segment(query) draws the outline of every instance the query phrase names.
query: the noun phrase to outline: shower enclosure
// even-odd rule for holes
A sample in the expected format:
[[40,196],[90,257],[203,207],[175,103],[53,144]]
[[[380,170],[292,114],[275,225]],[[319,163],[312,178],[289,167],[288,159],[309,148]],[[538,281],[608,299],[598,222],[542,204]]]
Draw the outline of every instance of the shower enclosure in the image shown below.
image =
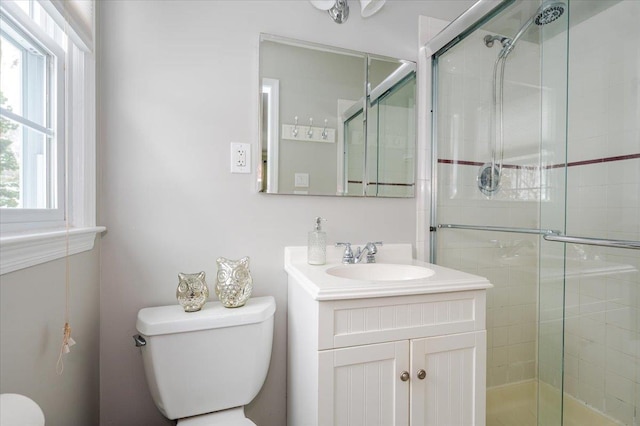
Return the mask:
[[432,262],[488,277],[495,286],[487,294],[487,425],[640,425],[640,273],[640,71],[640,3],[636,0],[568,0],[563,2],[505,1],[432,56],[432,82],[433,123],[431,241]]

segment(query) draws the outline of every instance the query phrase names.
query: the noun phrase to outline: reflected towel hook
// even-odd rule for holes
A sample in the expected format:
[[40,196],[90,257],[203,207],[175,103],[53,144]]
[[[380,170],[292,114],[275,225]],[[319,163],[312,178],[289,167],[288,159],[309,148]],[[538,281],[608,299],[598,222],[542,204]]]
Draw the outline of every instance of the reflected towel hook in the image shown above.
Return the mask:
[[292,130],[292,134],[295,138],[298,134],[298,127],[297,129],[298,123],[298,116],[295,116],[294,119],[294,128]]
[[328,119],[325,119],[324,122],[324,127],[321,134],[322,139],[327,139],[328,135],[327,129]]
[[306,133],[308,138],[312,138],[313,136],[313,119],[311,116],[309,119],[309,128],[307,132]]

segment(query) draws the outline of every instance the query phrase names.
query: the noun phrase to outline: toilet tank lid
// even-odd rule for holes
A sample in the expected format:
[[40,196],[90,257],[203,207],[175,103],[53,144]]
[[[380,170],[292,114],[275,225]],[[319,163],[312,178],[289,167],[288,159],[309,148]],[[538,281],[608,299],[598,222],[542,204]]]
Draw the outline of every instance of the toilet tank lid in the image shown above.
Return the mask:
[[199,311],[186,313],[180,305],[175,305],[145,308],[141,309],[138,313],[136,327],[139,333],[146,336],[169,334],[227,327],[244,325],[264,321],[274,314],[276,306],[274,298],[270,296],[258,297],[249,299],[244,306],[236,308],[226,308],[219,302],[209,302]]

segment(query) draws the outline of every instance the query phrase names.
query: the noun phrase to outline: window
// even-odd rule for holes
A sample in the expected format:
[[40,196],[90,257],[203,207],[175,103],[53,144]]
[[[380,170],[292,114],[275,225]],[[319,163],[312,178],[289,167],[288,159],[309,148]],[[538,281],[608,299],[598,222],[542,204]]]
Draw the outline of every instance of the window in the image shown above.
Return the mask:
[[0,274],[91,249],[97,233],[106,229],[95,225],[95,61],[93,53],[93,0],[3,0],[0,6]]
[[33,35],[22,29],[19,24],[3,12],[0,16],[0,40],[1,46],[0,71],[0,124],[2,132],[0,150],[0,204],[3,225],[22,223],[30,223],[34,226],[60,226],[64,224],[64,130],[64,76],[63,72],[64,52],[53,40],[43,33]]

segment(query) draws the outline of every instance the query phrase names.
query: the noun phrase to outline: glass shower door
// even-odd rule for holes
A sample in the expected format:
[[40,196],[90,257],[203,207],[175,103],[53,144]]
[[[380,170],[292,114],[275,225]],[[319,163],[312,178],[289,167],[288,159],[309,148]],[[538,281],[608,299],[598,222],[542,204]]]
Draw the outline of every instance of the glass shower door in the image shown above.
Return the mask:
[[509,2],[457,42],[434,56],[434,225],[438,225],[432,257],[436,263],[488,277],[495,286],[487,294],[487,425],[640,425],[637,412],[640,401],[640,139],[640,24],[640,2],[635,0],[607,1],[570,0],[563,2]]
[[[562,420],[563,346],[563,255],[558,246],[541,238],[546,229],[564,230],[564,203],[566,140],[567,14],[546,26],[532,25],[533,19],[541,11],[542,3],[523,1],[506,3],[503,9],[435,58],[435,122],[434,177],[436,197],[435,222],[444,226],[436,232],[436,263],[487,277],[495,285],[487,293],[487,425],[560,425]],[[547,245],[559,252],[553,259],[555,274],[547,277],[550,260],[540,255]],[[488,188],[486,170],[497,169],[499,184]],[[517,42],[503,62],[500,58],[516,38]],[[553,49],[543,43],[553,36],[558,41]],[[519,28],[524,30],[518,39]]]
[[[570,0],[569,5],[569,35],[567,91],[567,133],[565,235],[586,238],[564,242],[547,242],[541,251],[543,259],[564,250],[564,333],[563,424],[636,425],[640,422],[638,410],[640,398],[639,353],[640,249],[610,247],[612,240],[629,241],[628,247],[640,248],[640,27],[640,2],[633,0],[595,2],[580,0]],[[550,209],[542,208],[542,213],[552,216]]]

